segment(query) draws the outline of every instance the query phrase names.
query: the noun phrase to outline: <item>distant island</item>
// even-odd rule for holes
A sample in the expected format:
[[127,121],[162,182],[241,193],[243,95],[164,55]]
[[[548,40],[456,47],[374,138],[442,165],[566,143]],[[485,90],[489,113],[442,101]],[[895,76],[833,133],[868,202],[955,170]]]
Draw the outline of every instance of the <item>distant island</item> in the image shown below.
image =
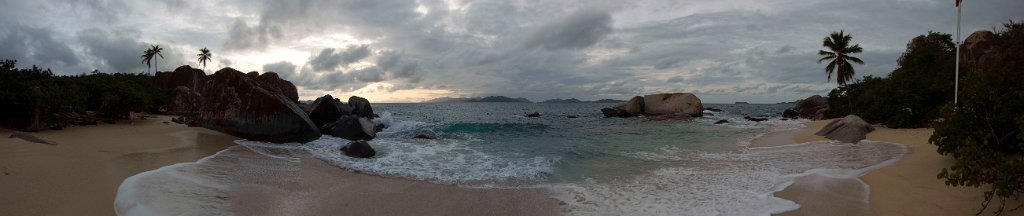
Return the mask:
[[749,104],[749,102],[735,102],[735,104]]
[[513,98],[502,96],[487,96],[489,97],[478,98],[480,97],[470,98],[460,98],[444,97],[432,99],[422,103],[456,103],[479,102],[495,102],[518,103],[534,103],[526,98]]
[[[485,97],[440,97],[427,100],[422,102],[430,103],[431,102],[535,102],[522,97],[494,96],[487,96]],[[582,100],[575,98],[562,99],[560,98],[545,100],[540,103],[609,103],[624,102],[627,100],[613,99],[584,100]]]

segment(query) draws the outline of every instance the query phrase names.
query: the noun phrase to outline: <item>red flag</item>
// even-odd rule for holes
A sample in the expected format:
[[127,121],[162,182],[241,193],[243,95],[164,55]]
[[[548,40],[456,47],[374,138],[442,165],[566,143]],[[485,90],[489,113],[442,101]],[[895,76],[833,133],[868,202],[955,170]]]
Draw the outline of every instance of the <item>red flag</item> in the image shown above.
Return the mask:
[[959,7],[962,1],[963,0],[956,0],[956,7]]

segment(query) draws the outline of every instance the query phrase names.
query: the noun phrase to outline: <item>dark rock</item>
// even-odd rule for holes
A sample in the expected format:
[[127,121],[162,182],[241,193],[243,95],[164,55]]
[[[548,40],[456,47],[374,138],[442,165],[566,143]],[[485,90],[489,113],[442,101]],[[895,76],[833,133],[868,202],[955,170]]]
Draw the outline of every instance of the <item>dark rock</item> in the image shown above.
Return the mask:
[[813,120],[818,120],[823,119],[823,109],[828,109],[828,99],[818,95],[814,95],[802,100],[799,100],[795,103],[794,110],[800,113],[798,117]]
[[203,92],[205,85],[208,80],[208,77],[203,70],[192,68],[188,65],[184,65],[177,68],[172,72],[155,72],[155,83],[158,88],[168,90],[173,90],[179,86],[183,86],[195,92]]
[[369,101],[364,98],[356,96],[351,96],[348,101],[349,105],[352,109],[351,113],[358,116],[367,118],[371,119],[374,118],[374,113]]
[[624,110],[619,109],[615,108],[602,108],[601,110],[602,114],[606,117],[618,117],[623,118],[636,116]]
[[526,114],[526,117],[540,117],[540,113],[538,112],[532,112],[534,113],[530,113]]
[[429,139],[434,140],[432,139],[437,139],[437,137],[433,135],[423,134],[419,134],[415,136],[412,138],[419,139]]
[[579,116],[573,115],[569,115],[565,117],[569,118],[579,118]]
[[690,120],[694,118],[693,116],[688,114],[681,113],[679,114],[672,114],[652,115],[648,115],[646,116],[648,120],[655,121],[676,120]]
[[791,109],[786,109],[782,114],[781,116],[784,118],[798,118],[800,113],[798,111]]
[[351,140],[371,140],[375,138],[376,133],[374,124],[367,118],[354,115],[341,116],[336,122],[329,123],[322,127],[324,134]]
[[749,121],[759,122],[763,121],[767,121],[768,119],[769,118],[758,117],[754,117],[746,116],[743,118]]
[[722,112],[723,110],[715,108],[707,107],[709,108],[705,108],[705,110],[709,111],[718,112]]
[[723,120],[725,119],[717,121],[713,124],[720,124],[729,123],[729,121],[727,120]]
[[13,124],[14,127],[23,131],[31,132],[40,131],[46,129],[48,125],[43,121],[43,113],[45,113],[43,102],[45,99],[42,90],[39,86],[32,86],[32,97],[40,99],[41,100],[36,100],[36,102],[32,109],[32,113],[25,115],[20,116],[13,119],[14,123]]
[[244,139],[277,143],[296,142],[304,143],[318,139],[321,135],[319,128],[314,125],[307,115],[299,106],[280,91],[268,90],[266,86],[251,77],[231,68],[224,68],[211,75],[203,88],[201,105],[197,122],[207,128],[219,131]]
[[293,102],[298,103],[298,98],[297,89],[290,81],[284,80],[279,77],[277,73],[273,72],[266,72],[256,78],[267,90],[276,91],[280,91],[285,96]]
[[329,123],[337,121],[341,116],[349,114],[347,113],[342,113],[342,108],[343,106],[347,108],[348,106],[335,99],[330,95],[326,95],[316,99],[310,107],[308,114],[310,119],[316,127],[320,128]]
[[350,142],[339,150],[347,156],[358,158],[370,158],[375,156],[376,152],[366,141],[362,140],[357,140],[359,141],[354,141]]
[[377,124],[374,126],[374,130],[377,134],[378,133],[382,131],[387,128],[387,126],[383,124]]
[[996,38],[995,34],[990,31],[977,31],[967,36],[960,46],[962,53],[960,57],[961,64],[967,65],[968,67],[979,65],[987,51],[991,49],[995,42]]
[[830,122],[817,132],[814,134],[820,136],[825,136],[827,139],[836,140],[849,143],[856,143],[866,138],[866,134],[874,130],[874,127],[869,124],[859,117],[855,115],[849,115],[841,119],[837,119]]
[[200,93],[196,92],[185,86],[179,86],[174,89],[165,113],[173,115],[193,115],[198,113],[202,97]]

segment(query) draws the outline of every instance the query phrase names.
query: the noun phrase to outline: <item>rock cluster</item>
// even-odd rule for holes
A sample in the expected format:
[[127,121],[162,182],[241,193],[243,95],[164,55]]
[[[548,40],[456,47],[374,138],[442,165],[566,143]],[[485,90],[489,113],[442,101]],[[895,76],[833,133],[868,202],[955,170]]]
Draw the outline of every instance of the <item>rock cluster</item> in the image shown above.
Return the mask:
[[819,95],[814,95],[805,99],[799,100],[795,102],[794,108],[786,110],[783,114],[783,117],[788,118],[794,118],[798,117],[813,120],[820,120],[824,118],[824,112],[828,110],[828,99]]
[[171,72],[157,72],[155,81],[158,87],[173,92],[170,103],[165,109],[168,113],[180,115],[173,121],[185,124],[200,126],[219,131],[244,139],[277,143],[297,142],[302,143],[318,139],[323,135],[334,136],[354,141],[342,149],[345,154],[354,157],[371,157],[376,154],[366,141],[374,139],[379,128],[370,121],[376,116],[368,100],[357,96],[350,97],[347,104],[329,95],[318,98],[306,111],[299,103],[296,87],[290,82],[282,79],[275,73],[271,72],[260,74],[256,72],[243,73],[231,68],[224,68],[208,76],[203,71],[186,66],[182,66]]
[[690,93],[663,93],[632,97],[628,102],[621,103],[613,107],[600,109],[605,117],[618,117],[622,118],[645,115],[654,120],[684,119],[688,119],[692,117],[702,117],[704,109],[700,99]]

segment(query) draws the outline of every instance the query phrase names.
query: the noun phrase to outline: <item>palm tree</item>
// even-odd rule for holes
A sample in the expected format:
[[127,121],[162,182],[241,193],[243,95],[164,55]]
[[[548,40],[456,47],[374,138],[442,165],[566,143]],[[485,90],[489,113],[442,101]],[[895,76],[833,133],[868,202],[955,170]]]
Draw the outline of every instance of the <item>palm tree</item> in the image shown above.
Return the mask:
[[212,59],[212,53],[208,49],[204,47],[205,48],[200,49],[200,53],[196,56],[198,56],[198,60],[203,66],[204,71],[206,66],[206,62],[213,60]]
[[146,64],[148,69],[150,70],[152,69],[151,64],[154,54],[153,55],[152,49],[147,49],[141,57],[142,59],[142,63],[144,63]]
[[[161,58],[163,58],[162,53],[161,55],[162,49],[162,48],[157,45],[152,45],[151,48],[152,55],[157,56],[158,56]],[[156,71],[159,72],[158,65],[158,63],[154,63],[154,68],[156,68]]]
[[838,84],[845,86],[849,80],[851,81],[855,73],[851,61],[860,64],[865,64],[862,60],[849,54],[860,53],[864,50],[857,44],[849,46],[852,38],[850,34],[845,34],[842,30],[838,32],[832,32],[829,36],[824,38],[823,45],[830,51],[820,50],[819,55],[823,57],[817,61],[820,63],[827,60],[831,60],[826,69],[829,81],[833,72],[836,72]]

